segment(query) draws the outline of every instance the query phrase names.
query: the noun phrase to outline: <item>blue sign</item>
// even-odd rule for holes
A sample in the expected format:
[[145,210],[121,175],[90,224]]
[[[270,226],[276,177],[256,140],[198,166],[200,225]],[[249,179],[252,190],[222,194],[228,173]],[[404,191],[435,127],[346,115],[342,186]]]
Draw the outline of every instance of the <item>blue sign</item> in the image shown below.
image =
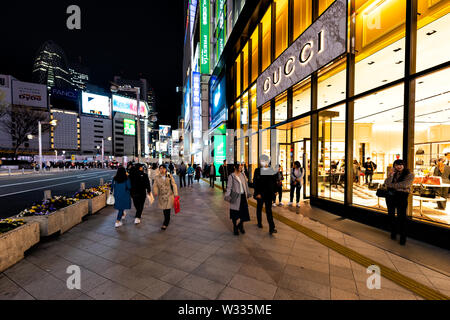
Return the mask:
[[64,89],[54,87],[51,91],[50,99],[50,103],[53,108],[66,110],[78,112],[79,110],[79,94],[76,90]]
[[226,80],[224,76],[219,80],[215,77],[211,77],[210,88],[210,128],[212,129],[219,125],[222,122],[227,120],[226,95],[225,86]]

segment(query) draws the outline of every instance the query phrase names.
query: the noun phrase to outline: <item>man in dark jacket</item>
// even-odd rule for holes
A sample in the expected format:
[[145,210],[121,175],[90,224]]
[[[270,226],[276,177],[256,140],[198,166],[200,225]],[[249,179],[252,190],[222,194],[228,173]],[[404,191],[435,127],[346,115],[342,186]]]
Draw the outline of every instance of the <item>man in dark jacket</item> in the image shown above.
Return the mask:
[[145,174],[143,165],[139,164],[136,164],[130,173],[131,190],[130,192],[136,211],[135,224],[139,224],[141,221],[141,217],[147,195],[150,195],[151,190],[150,183],[149,179],[147,174]]
[[262,208],[265,204],[265,208],[267,219],[269,226],[269,230],[270,234],[277,233],[273,219],[272,212],[272,201],[275,187],[276,183],[275,177],[275,173],[273,169],[269,167],[269,158],[264,155],[260,158],[261,167],[255,169],[253,177],[254,191],[254,197],[257,201],[257,215],[258,227],[262,229]]
[[225,159],[222,164],[219,168],[220,179],[222,184],[223,193],[227,192],[226,191],[228,179],[228,172],[227,163]]
[[366,180],[366,184],[371,183],[372,183],[372,179],[374,172],[377,168],[377,166],[373,161],[372,162],[370,157],[368,157],[367,160],[368,161],[364,163],[365,173]]
[[178,173],[180,178],[180,188],[183,188],[183,184],[184,182],[184,187],[186,187],[186,177],[187,169],[185,164],[183,163],[185,162],[181,162],[181,164],[178,169]]

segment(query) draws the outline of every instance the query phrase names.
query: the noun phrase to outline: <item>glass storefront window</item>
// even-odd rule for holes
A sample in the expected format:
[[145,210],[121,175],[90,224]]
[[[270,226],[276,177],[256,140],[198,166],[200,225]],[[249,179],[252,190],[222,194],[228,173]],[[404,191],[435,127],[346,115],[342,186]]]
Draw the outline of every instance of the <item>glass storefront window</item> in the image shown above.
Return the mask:
[[251,122],[252,132],[256,133],[258,130],[258,109],[256,106],[256,85],[255,85],[251,88],[250,92],[251,96]]
[[236,92],[235,97],[238,97],[241,93],[241,55],[239,55],[236,60],[235,64],[236,72],[236,80],[235,84]]
[[262,70],[266,69],[271,63],[271,7],[269,7],[269,8],[265,14],[261,22],[262,30],[262,50],[261,54],[262,64]]
[[293,40],[297,39],[309,26],[311,23],[312,17],[311,12],[312,14],[311,1],[309,0],[293,0]]
[[271,125],[271,120],[270,105],[270,101],[262,106],[262,125],[261,129],[265,129],[270,127]]
[[246,135],[247,133],[249,121],[249,109],[248,92],[245,92],[242,97],[241,112],[240,119],[241,123],[241,127]]
[[336,107],[319,112],[319,136],[318,191],[319,197],[342,201],[344,200],[345,180],[345,128],[346,122],[345,105],[341,105]]
[[237,100],[235,104],[236,124],[236,135],[237,139],[241,138],[241,128],[242,130],[241,123],[241,107],[240,100]]
[[356,1],[356,31],[355,44],[356,52],[355,79],[355,95],[404,77],[405,61],[405,32],[406,10],[406,0],[393,0],[380,2],[379,0],[368,0],[364,1]]
[[252,58],[251,75],[251,82],[256,81],[256,80],[258,76],[258,60],[259,56],[258,51],[259,28],[257,26],[251,37],[251,54]]
[[310,153],[310,145],[311,147],[310,138],[310,117],[305,117],[296,121],[296,125],[292,132],[293,150],[294,161],[299,161],[304,169],[305,169],[305,173],[303,189],[301,191],[305,197],[309,197],[310,195],[311,172]]
[[306,79],[293,87],[293,118],[304,113],[311,111],[311,91],[310,76]]
[[345,58],[334,62],[325,67],[321,69],[319,73],[318,84],[318,109],[325,107],[338,102],[346,99],[346,60]]
[[417,49],[417,55],[416,68],[417,72],[421,71],[448,61],[449,60],[450,44],[449,37],[450,39],[450,1],[440,1],[418,0],[418,14]]
[[[385,199],[376,197],[376,188],[384,182],[394,161],[398,158],[402,157],[403,135],[403,114],[404,110],[403,105],[403,85],[398,85],[355,100],[354,113],[354,147],[353,172],[354,176],[353,187],[353,204],[364,206],[380,210],[387,210]],[[369,175],[369,170],[374,172]],[[374,183],[370,186],[368,183]]]
[[319,0],[319,15],[321,15],[334,1],[335,0]]
[[267,130],[260,131],[260,148],[261,154],[267,155],[270,159],[271,153],[271,138],[270,129],[265,129]]
[[248,54],[249,47],[248,43],[248,41],[243,50],[243,68],[242,72],[243,78],[243,91],[247,89],[249,82],[248,84],[249,74],[249,68],[248,61],[249,63]]
[[450,185],[450,88],[448,80],[450,77],[450,67],[423,77],[416,79],[415,133],[415,146],[414,153],[415,169],[414,171],[417,184],[421,183],[425,185],[436,193],[436,198],[420,202],[417,195],[413,195],[413,209],[412,214],[414,219],[415,218],[450,226],[450,207],[447,203],[448,193]]
[[276,97],[275,102],[275,124],[282,122],[287,120],[287,94],[286,92]]
[[288,6],[289,0],[276,0],[274,2],[276,18],[276,25],[275,29],[276,33],[275,39],[276,43],[275,48],[275,58],[279,56],[287,47],[288,41]]

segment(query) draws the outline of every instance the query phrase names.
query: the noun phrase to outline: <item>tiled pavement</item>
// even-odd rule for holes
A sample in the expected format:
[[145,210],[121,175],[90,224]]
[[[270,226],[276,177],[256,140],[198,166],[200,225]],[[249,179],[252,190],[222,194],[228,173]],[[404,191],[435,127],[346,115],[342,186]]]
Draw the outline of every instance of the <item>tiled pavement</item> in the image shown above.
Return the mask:
[[[145,210],[141,225],[133,225],[133,210],[130,210],[124,226],[118,229],[114,229],[115,211],[111,206],[59,237],[40,244],[29,252],[24,260],[0,274],[0,299],[130,299],[134,300],[165,299],[173,300],[180,299],[281,299],[285,300],[340,299],[362,300],[383,299],[421,299],[421,297],[382,277],[380,290],[369,290],[366,285],[367,274],[365,268],[276,220],[278,233],[270,237],[265,220],[263,230],[256,228],[255,208],[250,207],[252,221],[246,224],[246,235],[233,236],[228,211],[221,192],[210,188],[203,182],[191,188],[181,189],[181,213],[173,216],[168,231],[161,231],[162,213],[155,205]],[[299,223],[450,297],[450,277],[354,238],[286,209],[280,209],[282,213]],[[81,290],[68,290],[66,284],[67,275],[66,270],[71,264],[81,267]]]

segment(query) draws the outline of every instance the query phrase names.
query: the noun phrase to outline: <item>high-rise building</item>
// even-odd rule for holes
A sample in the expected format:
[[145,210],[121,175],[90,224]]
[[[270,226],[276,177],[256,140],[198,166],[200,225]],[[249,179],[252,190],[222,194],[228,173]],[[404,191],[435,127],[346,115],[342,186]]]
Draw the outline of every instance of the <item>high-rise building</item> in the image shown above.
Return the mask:
[[33,66],[32,76],[33,78],[33,82],[47,85],[48,90],[55,87],[66,89],[72,88],[73,86],[70,73],[68,69],[68,61],[65,53],[63,49],[53,41],[46,41],[38,50]]
[[90,78],[90,72],[89,68],[86,67],[81,64],[81,57],[79,62],[71,62],[70,61],[68,70],[70,74],[70,77],[73,87],[79,90],[84,91],[85,91]]

